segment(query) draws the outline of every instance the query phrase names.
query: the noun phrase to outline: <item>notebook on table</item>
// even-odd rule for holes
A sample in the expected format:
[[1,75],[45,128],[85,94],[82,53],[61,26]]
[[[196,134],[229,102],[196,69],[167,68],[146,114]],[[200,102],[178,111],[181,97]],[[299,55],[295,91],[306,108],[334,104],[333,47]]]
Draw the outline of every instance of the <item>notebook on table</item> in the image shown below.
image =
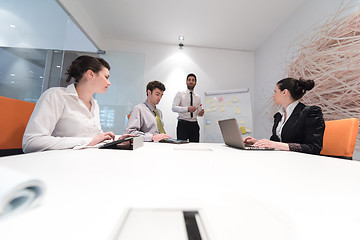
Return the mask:
[[122,139],[113,141],[103,144],[98,147],[101,149],[117,149],[134,150],[138,148],[143,146],[143,137],[141,136],[132,136],[134,137],[129,137]]
[[164,138],[166,139],[162,139],[158,142],[165,143],[171,143],[178,144],[189,143],[189,140],[184,140],[169,138]]
[[235,118],[231,118],[231,119],[220,120],[218,121],[223,138],[226,145],[237,148],[247,150],[274,150],[274,148],[260,147],[251,146],[247,145],[244,144],[242,135],[240,130],[236,119]]

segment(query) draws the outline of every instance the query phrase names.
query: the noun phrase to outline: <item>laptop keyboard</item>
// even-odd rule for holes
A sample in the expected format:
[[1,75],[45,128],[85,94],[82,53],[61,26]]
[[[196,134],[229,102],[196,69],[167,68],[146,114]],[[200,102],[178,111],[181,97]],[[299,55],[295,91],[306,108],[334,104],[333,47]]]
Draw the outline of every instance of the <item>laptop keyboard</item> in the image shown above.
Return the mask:
[[245,149],[252,150],[274,150],[274,148],[265,147],[261,147],[249,146],[245,146]]

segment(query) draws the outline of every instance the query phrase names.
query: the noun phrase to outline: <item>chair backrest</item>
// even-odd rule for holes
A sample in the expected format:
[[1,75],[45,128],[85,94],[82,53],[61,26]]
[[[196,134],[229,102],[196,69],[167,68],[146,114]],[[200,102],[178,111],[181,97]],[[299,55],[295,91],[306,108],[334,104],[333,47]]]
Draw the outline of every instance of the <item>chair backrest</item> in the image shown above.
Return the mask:
[[349,118],[347,119],[335,120],[329,121],[325,121],[325,129],[323,143],[323,148],[320,154],[323,155],[330,156],[339,157],[347,159],[352,159],[358,132],[359,128],[359,120],[356,118]]
[[22,149],[22,140],[24,132],[30,117],[35,107],[35,103],[28,102],[9,98],[4,97],[0,96],[0,149]]

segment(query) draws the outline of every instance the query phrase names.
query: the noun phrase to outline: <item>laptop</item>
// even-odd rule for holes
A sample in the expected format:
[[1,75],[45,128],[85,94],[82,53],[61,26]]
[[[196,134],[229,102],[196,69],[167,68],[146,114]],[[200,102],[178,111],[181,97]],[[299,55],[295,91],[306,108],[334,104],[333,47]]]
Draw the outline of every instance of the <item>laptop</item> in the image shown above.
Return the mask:
[[250,146],[244,144],[242,135],[239,128],[237,121],[234,117],[230,119],[220,120],[218,121],[220,128],[225,144],[231,147],[233,147],[246,150],[274,150],[274,148],[255,147],[250,145]]

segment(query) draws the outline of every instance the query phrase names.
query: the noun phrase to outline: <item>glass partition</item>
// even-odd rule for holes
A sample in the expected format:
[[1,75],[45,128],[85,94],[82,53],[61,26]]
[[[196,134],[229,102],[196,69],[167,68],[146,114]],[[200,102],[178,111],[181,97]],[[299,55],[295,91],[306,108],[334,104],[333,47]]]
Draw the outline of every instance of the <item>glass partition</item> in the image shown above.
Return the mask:
[[42,93],[44,74],[47,52],[48,50],[20,48],[0,48],[0,95],[11,98],[33,102],[36,102]]
[[72,49],[79,51],[96,53],[97,49],[73,22],[70,17],[55,0],[34,0],[30,1],[26,0],[18,0],[14,1],[0,0],[0,26],[2,31],[0,38],[0,95],[11,98],[33,102],[36,102],[42,92],[51,87],[60,86],[61,77],[63,70],[64,51]]
[[[57,1],[53,0],[18,0],[14,1],[0,0],[0,26],[2,30],[0,38],[0,95],[11,98],[33,102],[37,101],[43,91],[51,87],[67,86],[65,73],[68,67],[75,58],[81,55],[99,56],[96,48],[74,23]],[[130,113],[133,107],[142,101],[141,98],[145,89],[143,85],[145,55],[140,53],[107,52],[100,55],[111,64],[110,78],[111,85],[106,94],[98,94],[94,96],[100,105],[101,124],[104,131],[112,131],[118,134],[124,133],[126,121],[126,115]]]
[[73,22],[69,15],[68,15],[56,0],[17,0],[13,1],[5,0],[0,0],[0,27],[1,31],[0,42],[1,47],[31,48],[36,49],[44,49],[73,50],[87,52],[96,52],[97,48],[92,43]]
[[145,55],[140,53],[110,52],[106,52],[106,54],[99,55],[107,61],[108,61],[111,67],[110,74],[110,79],[111,85],[105,94],[96,94],[95,98],[98,102],[100,107],[101,123],[103,131],[112,131],[116,134],[123,134],[125,130],[125,126],[127,122],[127,116],[135,105],[141,103],[143,92],[145,92],[145,86],[143,86],[144,78],[144,69]]

